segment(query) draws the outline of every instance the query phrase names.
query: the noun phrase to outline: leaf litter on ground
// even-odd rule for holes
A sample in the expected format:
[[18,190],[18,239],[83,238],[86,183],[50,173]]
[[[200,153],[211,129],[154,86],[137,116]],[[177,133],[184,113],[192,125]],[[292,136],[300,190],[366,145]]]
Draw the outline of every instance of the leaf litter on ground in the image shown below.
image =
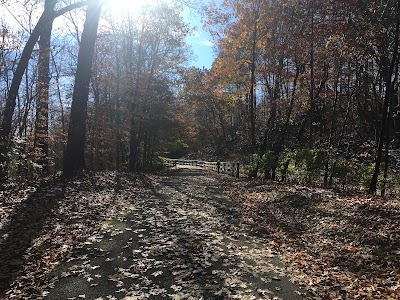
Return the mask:
[[[76,277],[84,279],[91,291],[98,290],[105,281],[112,283],[112,292],[100,291],[96,297],[80,292],[68,299],[225,299],[294,299],[295,295],[300,299],[398,299],[400,291],[399,264],[399,199],[368,198],[363,195],[350,197],[323,190],[270,182],[250,181],[197,171],[193,173],[166,175],[121,175],[117,185],[114,172],[97,173],[65,183],[59,183],[21,193],[20,197],[13,197],[0,203],[1,227],[0,253],[5,259],[0,265],[0,286],[6,294],[4,299],[58,299],[51,296],[58,282]],[[103,269],[106,264],[121,265],[107,274]],[[307,287],[310,294],[289,284],[286,278],[298,285]],[[122,246],[115,256],[111,249],[117,244]],[[58,266],[64,260],[67,268]]]
[[295,282],[306,284],[316,299],[400,299],[400,198],[393,196],[385,198],[367,196],[363,194],[353,195],[340,194],[327,190],[259,180],[251,181],[240,179],[234,181],[230,178],[221,180],[232,197],[238,200],[245,214],[257,224],[258,230],[266,236],[270,247],[279,252],[286,265],[286,271],[290,272]]
[[27,189],[16,194],[4,193],[0,206],[1,225],[0,230],[0,298],[20,299],[29,297],[34,299],[43,293],[43,286],[52,270],[61,262],[68,257],[73,249],[85,242],[88,237],[99,230],[102,223],[119,215],[123,209],[128,209],[133,200],[144,188],[145,184],[139,175],[119,174],[112,172],[99,172],[76,178],[68,182],[60,182]]

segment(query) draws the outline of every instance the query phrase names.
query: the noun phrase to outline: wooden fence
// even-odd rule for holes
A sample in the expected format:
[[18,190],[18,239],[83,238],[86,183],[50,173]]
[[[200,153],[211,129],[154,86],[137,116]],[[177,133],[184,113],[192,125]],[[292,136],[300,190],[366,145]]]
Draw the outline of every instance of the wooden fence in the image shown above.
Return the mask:
[[231,175],[237,177],[239,177],[240,164],[235,162],[209,162],[197,160],[192,160],[174,159],[164,158],[164,164],[169,167],[174,167],[178,165],[183,165],[200,167],[208,169],[218,173],[221,173]]

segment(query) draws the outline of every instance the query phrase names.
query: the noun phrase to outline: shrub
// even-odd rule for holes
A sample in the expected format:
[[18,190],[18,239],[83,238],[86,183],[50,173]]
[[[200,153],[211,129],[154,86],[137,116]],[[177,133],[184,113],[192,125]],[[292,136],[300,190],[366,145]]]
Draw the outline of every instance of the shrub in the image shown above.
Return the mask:
[[246,166],[246,171],[249,177],[256,177],[257,175],[258,174],[254,174],[256,170],[257,164],[259,159],[259,155],[257,154],[251,154],[250,156],[249,154],[248,161],[249,161],[247,165]]
[[279,160],[277,155],[273,152],[269,150],[267,150],[264,154],[261,160],[261,164],[260,166],[263,171],[264,169],[264,172],[265,178],[270,179],[275,179],[275,171],[279,165]]

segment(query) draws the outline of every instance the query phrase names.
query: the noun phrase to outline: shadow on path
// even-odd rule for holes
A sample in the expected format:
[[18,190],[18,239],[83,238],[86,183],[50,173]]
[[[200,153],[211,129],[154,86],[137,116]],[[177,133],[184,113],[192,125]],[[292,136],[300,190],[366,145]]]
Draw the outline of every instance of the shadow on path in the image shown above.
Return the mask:
[[58,204],[59,199],[63,196],[63,190],[60,184],[55,186],[39,188],[37,191],[30,195],[26,201],[21,202],[13,212],[11,218],[0,231],[0,297],[4,297],[4,294],[15,277],[23,274],[23,268],[26,263],[24,260],[24,256],[34,240],[41,235],[46,222],[53,214],[53,210]]
[[149,187],[148,195],[135,199],[134,208],[127,214],[107,224],[102,232],[90,238],[84,246],[73,254],[69,261],[59,267],[53,272],[49,287],[44,293],[47,299],[123,299],[127,296],[132,297],[126,299],[273,299],[303,299],[305,293],[303,289],[291,283],[283,274],[279,258],[263,245],[263,241],[255,236],[251,224],[241,217],[240,213],[233,205],[232,200],[221,191],[215,179],[208,176],[204,171],[183,169],[170,172],[161,182]]

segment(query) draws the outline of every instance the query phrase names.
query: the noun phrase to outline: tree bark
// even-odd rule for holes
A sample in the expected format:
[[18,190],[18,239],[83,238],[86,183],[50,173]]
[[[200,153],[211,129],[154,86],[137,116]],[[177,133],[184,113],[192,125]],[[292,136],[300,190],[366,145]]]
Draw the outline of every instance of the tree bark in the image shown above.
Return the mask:
[[16,100],[23,75],[27,67],[34,47],[43,29],[54,17],[53,12],[45,10],[39,20],[32,32],[24,48],[16,70],[14,73],[11,85],[7,95],[6,102],[3,114],[3,118],[0,130],[0,181],[4,182],[6,178],[7,168],[7,155],[10,145],[10,136],[12,125],[12,120],[16,104]]
[[[47,175],[49,171],[48,155],[49,151],[48,136],[48,119],[49,97],[49,88],[50,78],[49,74],[50,56],[50,47],[53,19],[50,19],[44,27],[40,36],[39,45],[38,73],[37,84],[36,114],[34,148],[35,146],[35,159],[38,164],[42,166],[42,174]],[[54,15],[54,8],[57,1],[53,0],[46,0],[45,5],[45,11],[51,11]]]
[[[398,3],[397,6],[396,24],[394,45],[393,46],[393,54],[390,63],[387,67],[385,78],[385,96],[382,111],[381,123],[381,127],[377,152],[374,171],[370,183],[369,190],[369,194],[376,194],[378,179],[380,171],[380,167],[382,159],[383,149],[385,139],[386,135],[385,134],[388,129],[388,123],[387,121],[389,112],[388,111],[391,98],[394,91],[394,82],[392,78],[395,68],[395,64],[397,60],[399,48],[400,18],[399,14],[400,10],[400,3]],[[389,143],[387,143],[387,147],[389,147]]]
[[308,145],[310,149],[313,147],[313,128],[315,105],[315,88],[314,67],[314,13],[314,9],[313,2],[311,2],[312,7],[311,8],[311,33],[310,54],[310,107],[309,128],[309,136]]
[[87,106],[92,65],[93,58],[99,20],[101,11],[102,3],[96,0],[90,0],[88,5],[78,56],[78,62],[75,80],[71,110],[70,120],[68,134],[68,139],[64,159],[63,176],[70,177],[78,174],[85,169],[85,154],[86,130]]
[[133,67],[133,61],[134,57],[133,48],[133,35],[132,28],[129,28],[129,56],[131,60],[130,67],[130,71],[132,75],[135,74],[135,84],[133,90],[129,91],[131,99],[130,108],[130,139],[129,146],[130,150],[129,155],[129,172],[136,172],[138,168],[139,154],[139,150],[140,142],[139,144],[140,132],[140,120],[137,120],[138,116],[136,112],[137,111],[138,101],[140,100],[141,94],[140,87],[142,74],[143,54],[144,32],[145,28],[143,23],[142,25],[140,39],[138,47],[137,56],[136,72],[134,72]]
[[255,131],[256,105],[256,98],[255,94],[256,82],[256,78],[255,74],[256,68],[256,51],[258,24],[259,13],[260,7],[259,1],[255,10],[254,19],[254,23],[252,39],[252,45],[251,70],[250,86],[249,97],[250,123],[250,131],[251,149],[251,153],[254,154],[256,149]]

